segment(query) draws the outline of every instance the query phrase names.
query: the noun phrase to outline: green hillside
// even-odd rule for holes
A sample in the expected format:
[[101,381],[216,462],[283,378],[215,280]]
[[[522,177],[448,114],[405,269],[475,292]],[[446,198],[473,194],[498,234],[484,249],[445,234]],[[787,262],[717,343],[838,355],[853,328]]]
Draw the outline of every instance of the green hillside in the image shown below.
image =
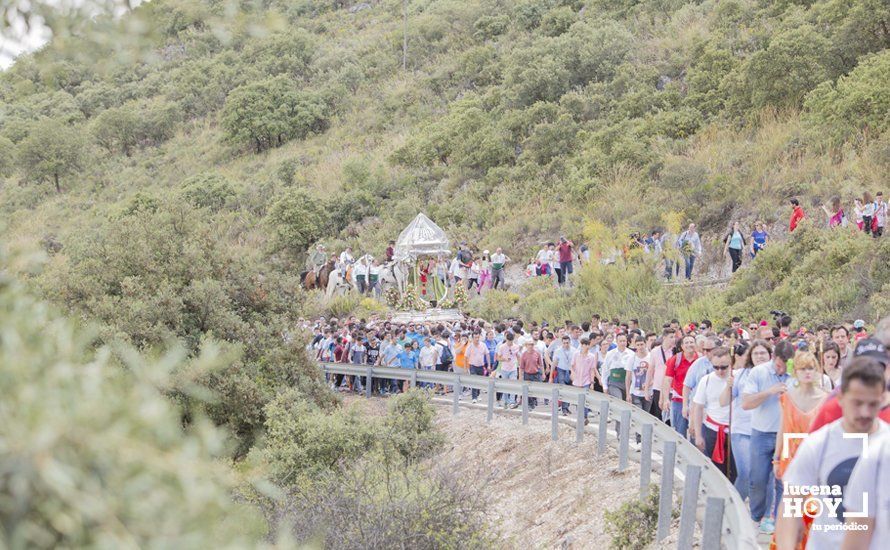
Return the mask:
[[[789,196],[799,196],[813,217],[820,218],[817,206],[838,193],[845,201],[886,184],[890,165],[890,52],[890,6],[881,0],[792,2],[718,1],[409,1],[404,21],[401,2],[353,3],[303,0],[230,3],[194,0],[186,2],[153,1],[117,23],[102,22],[90,39],[58,39],[37,55],[21,59],[0,77],[0,169],[7,176],[0,190],[5,240],[15,246],[43,246],[55,254],[40,280],[46,292],[73,310],[115,326],[137,343],[152,343],[171,335],[197,341],[210,327],[184,310],[203,293],[218,293],[229,337],[249,318],[249,290],[259,278],[279,291],[276,313],[296,304],[294,278],[304,249],[317,239],[378,253],[417,211],[424,210],[454,237],[485,247],[502,246],[516,258],[526,255],[538,241],[563,233],[580,239],[591,222],[614,228],[614,235],[695,220],[713,254],[730,219],[765,219],[776,238],[783,234]],[[131,298],[144,306],[138,311],[120,311]],[[407,29],[407,56],[403,57],[403,30]],[[117,315],[141,316],[119,323]]]
[[[439,447],[430,406],[409,395],[370,428],[342,407],[305,356],[293,330],[299,317],[382,307],[348,297],[327,305],[298,286],[305,250],[320,238],[334,251],[346,245],[376,254],[421,210],[457,240],[527,258],[541,241],[565,234],[603,252],[622,245],[629,233],[698,222],[706,249],[702,270],[721,274],[721,237],[731,221],[765,220],[776,241],[720,289],[662,285],[649,259],[633,256],[615,266],[595,264],[579,271],[571,293],[536,280],[514,292],[491,292],[470,304],[470,311],[491,319],[514,313],[535,320],[581,319],[595,313],[639,318],[648,331],[667,319],[766,318],[772,308],[789,311],[797,324],[890,315],[890,238],[873,239],[852,230],[827,231],[819,206],[837,194],[848,205],[865,190],[890,192],[890,8],[887,0],[640,0],[433,0],[352,2],[340,0],[152,0],[119,19],[80,21],[38,53],[21,58],[0,76],[0,330],[9,340],[12,389],[68,377],[59,393],[18,390],[6,427],[52,424],[53,446],[98,494],[106,492],[105,471],[136,495],[149,475],[166,481],[151,510],[164,510],[172,532],[196,533],[189,541],[198,548],[240,529],[215,530],[219,516],[240,522],[226,496],[233,492],[278,518],[268,484],[226,479],[189,489],[174,480],[181,451],[199,457],[201,475],[213,477],[219,457],[237,457],[239,472],[301,491],[289,511],[318,533],[311,509],[325,509],[353,476],[370,475],[381,495],[391,467],[411,466],[403,485],[388,493],[394,500],[412,494],[405,518],[439,517],[427,547],[448,546],[445,533],[480,549],[497,544],[479,520],[474,498],[439,503],[426,494],[452,495],[444,478],[432,481],[421,462]],[[122,534],[116,524],[95,524],[96,507],[55,522],[38,513],[7,533],[39,547],[127,542],[149,546],[159,531],[150,526]],[[129,467],[139,450],[127,437],[94,457],[70,432],[82,417],[93,433],[113,425],[129,434],[143,431],[150,414],[164,419],[153,438],[173,449],[145,475]],[[17,456],[36,507],[70,497],[68,477],[45,478],[33,464],[45,449],[44,433],[32,430]],[[799,197],[809,216],[792,236],[786,232],[789,197]],[[71,382],[72,365],[89,371],[114,400]],[[130,509],[130,501],[103,504],[107,517],[142,517],[148,508]],[[403,518],[377,506],[397,536],[404,535]],[[329,523],[328,541],[355,535]],[[228,446],[204,416],[234,435]],[[351,507],[364,508],[366,496],[346,492]],[[200,504],[187,515],[167,502]],[[248,517],[252,542],[266,533]],[[154,405],[158,387],[171,399]]]
[[[350,3],[302,0],[230,3],[151,1],[117,22],[98,20],[84,38],[60,38],[0,75],[0,134],[2,238],[11,249],[45,249],[49,259],[31,286],[75,316],[98,324],[102,341],[126,341],[146,349],[177,338],[194,352],[207,337],[230,342],[250,369],[274,369],[288,361],[281,340],[298,316],[319,312],[319,301],[298,289],[303,253],[316,239],[377,254],[420,209],[458,239],[525,257],[541,241],[563,233],[605,249],[632,231],[696,221],[703,230],[707,263],[718,272],[720,238],[731,219],[767,221],[775,238],[784,242],[789,196],[800,196],[814,226],[822,226],[818,205],[839,194],[845,201],[887,185],[890,171],[890,6],[881,0],[792,2],[716,1],[457,1]],[[811,321],[886,314],[886,241],[813,229],[776,248],[734,279],[728,290],[705,293],[663,289],[647,269],[588,269],[576,297],[532,287],[518,306],[510,296],[493,296],[475,308],[491,313],[520,310],[531,318],[592,311],[643,316],[764,315],[780,307]],[[245,415],[222,415],[249,433],[263,415],[258,408]],[[246,376],[260,395],[272,376]],[[866,275],[849,278],[851,266]]]

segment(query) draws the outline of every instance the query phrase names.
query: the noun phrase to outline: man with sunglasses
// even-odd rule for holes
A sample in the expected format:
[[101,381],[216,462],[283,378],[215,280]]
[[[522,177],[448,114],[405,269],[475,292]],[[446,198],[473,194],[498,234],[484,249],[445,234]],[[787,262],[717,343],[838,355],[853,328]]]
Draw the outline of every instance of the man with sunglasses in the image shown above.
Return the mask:
[[[559,347],[553,351],[552,362],[555,381],[558,384],[571,385],[571,370],[572,364],[576,351],[572,348],[570,337],[564,334],[561,338],[561,343]],[[564,416],[569,415],[569,402],[564,399],[561,403],[561,409]]]
[[695,414],[692,407],[692,401],[698,384],[701,379],[712,372],[713,368],[711,360],[711,354],[717,346],[717,342],[714,337],[710,336],[701,337],[699,348],[701,355],[690,367],[684,379],[683,398],[683,408],[684,416],[688,416],[691,428],[690,432],[694,438],[699,431],[695,428],[701,425],[702,419]]
[[[730,409],[729,405],[732,381],[729,349],[725,347],[715,347],[709,351],[713,371],[703,377],[697,385],[693,399],[693,417],[703,418],[703,422],[696,422],[691,424],[695,437],[695,445],[711,458],[712,462],[734,482],[736,477],[736,469],[729,442]],[[720,405],[723,401],[727,405]]]

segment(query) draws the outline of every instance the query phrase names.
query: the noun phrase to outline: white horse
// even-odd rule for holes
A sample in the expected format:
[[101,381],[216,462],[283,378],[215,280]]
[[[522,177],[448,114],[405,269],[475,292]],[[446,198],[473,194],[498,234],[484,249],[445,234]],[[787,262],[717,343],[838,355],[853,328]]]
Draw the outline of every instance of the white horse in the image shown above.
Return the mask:
[[384,265],[381,270],[380,281],[381,289],[384,290],[391,286],[395,288],[403,295],[406,290],[409,273],[408,260],[394,260]]
[[326,293],[326,299],[331,299],[335,294],[339,294],[342,290],[344,294],[354,287],[350,278],[352,274],[352,268],[348,271],[345,277],[341,274],[340,269],[335,269],[330,273]]

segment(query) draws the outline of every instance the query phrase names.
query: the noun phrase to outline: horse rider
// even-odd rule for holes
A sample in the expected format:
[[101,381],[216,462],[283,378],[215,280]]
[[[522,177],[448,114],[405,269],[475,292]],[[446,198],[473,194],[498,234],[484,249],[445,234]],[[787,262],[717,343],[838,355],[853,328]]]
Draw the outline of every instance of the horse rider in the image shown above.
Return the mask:
[[345,250],[340,254],[339,259],[339,266],[341,277],[345,280],[347,272],[349,267],[355,263],[355,259],[352,255],[352,248],[347,246]]
[[394,252],[395,241],[390,240],[385,252],[385,262],[388,263],[393,262],[395,250]]
[[309,270],[313,271],[316,277],[317,277],[320,270],[328,261],[328,257],[324,244],[318,243],[315,250],[310,255],[307,261]]

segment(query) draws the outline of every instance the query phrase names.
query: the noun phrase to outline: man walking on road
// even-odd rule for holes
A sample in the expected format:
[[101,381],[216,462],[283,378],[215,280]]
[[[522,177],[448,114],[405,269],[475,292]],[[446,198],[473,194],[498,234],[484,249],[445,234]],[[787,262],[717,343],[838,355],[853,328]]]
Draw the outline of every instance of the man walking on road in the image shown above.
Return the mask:
[[[470,374],[484,377],[486,369],[489,365],[489,358],[488,347],[482,342],[480,333],[478,331],[473,333],[472,340],[467,346],[465,353],[469,367]],[[473,403],[476,403],[480,393],[480,389],[474,388],[471,391],[471,396]]]
[[[520,367],[519,372],[520,380],[526,380],[535,382],[541,380],[541,374],[543,370],[543,357],[538,350],[535,349],[535,343],[531,338],[524,341],[524,350],[520,359]],[[537,397],[529,397],[529,408],[534,409],[537,405]]]

